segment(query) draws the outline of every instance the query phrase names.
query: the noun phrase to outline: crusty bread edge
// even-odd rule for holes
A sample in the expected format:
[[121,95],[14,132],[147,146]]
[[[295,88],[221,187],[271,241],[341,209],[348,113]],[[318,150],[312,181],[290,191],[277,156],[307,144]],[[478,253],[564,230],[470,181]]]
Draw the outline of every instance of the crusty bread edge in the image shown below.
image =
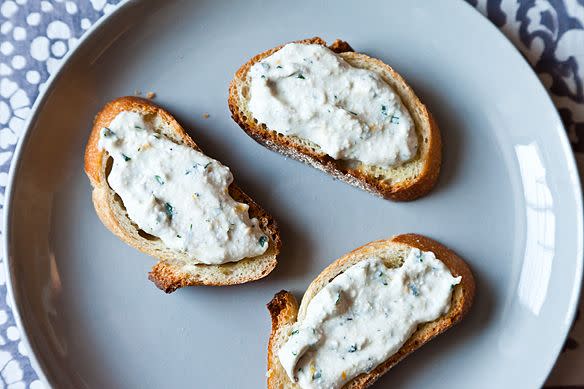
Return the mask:
[[[101,128],[108,126],[115,117],[122,111],[131,110],[159,115],[164,120],[171,124],[176,133],[185,144],[197,150],[202,151],[172,115],[162,108],[148,100],[132,96],[124,96],[108,102],[101,111],[97,114],[86,146],[84,160],[84,168],[93,188],[92,199],[98,217],[107,228],[119,238],[133,247],[149,255],[157,257],[156,253],[141,245],[133,244],[117,220],[109,204],[112,200],[115,193],[109,186],[106,175],[106,166],[109,155],[105,150],[100,150],[98,146]],[[152,269],[148,277],[156,286],[168,294],[181,287],[198,285],[217,286],[234,285],[257,280],[266,276],[274,269],[277,263],[277,256],[281,247],[281,239],[278,226],[274,218],[233,183],[229,188],[230,195],[238,201],[248,204],[250,216],[258,218],[261,227],[269,238],[269,246],[266,253],[271,253],[270,257],[259,271],[247,277],[236,277],[232,278],[224,275],[243,261],[254,261],[250,258],[237,262],[215,265],[196,264],[207,269],[215,269],[218,276],[217,281],[202,280],[194,274],[177,273],[179,266],[166,258],[162,258]]]
[[[283,44],[255,56],[239,68],[230,84],[228,102],[233,120],[251,137],[259,143],[272,150],[312,166],[331,175],[340,180],[387,199],[399,201],[410,201],[427,194],[435,185],[439,175],[442,158],[442,147],[439,127],[425,105],[419,99],[401,76],[388,65],[379,60],[360,54],[382,67],[407,88],[413,97],[425,120],[429,121],[428,148],[420,157],[424,162],[420,173],[417,178],[393,184],[370,177],[355,169],[344,169],[338,161],[325,154],[317,154],[307,147],[286,141],[282,135],[265,129],[245,116],[238,107],[238,89],[252,66],[282,48]],[[348,43],[337,39],[329,48],[338,53],[354,51]],[[296,41],[296,43],[327,45],[325,41],[318,37]]]
[[[432,322],[420,325],[417,330],[396,353],[369,373],[364,373],[349,381],[343,388],[362,389],[371,385],[384,374],[403,359],[429,341],[453,326],[461,320],[469,311],[474,299],[476,286],[472,272],[466,262],[450,249],[432,239],[416,234],[401,234],[386,240],[380,240],[368,243],[348,253],[331,264],[312,282],[305,293],[300,307],[292,294],[284,290],[280,291],[267,305],[272,321],[270,338],[268,344],[268,371],[267,378],[268,388],[272,389],[276,388],[275,381],[286,375],[277,357],[275,347],[282,330],[296,321],[299,315],[299,310],[304,310],[312,298],[325,285],[346,269],[362,259],[355,261],[354,257],[357,253],[361,258],[364,251],[375,252],[390,244],[400,244],[426,251],[432,251],[448,268],[453,275],[462,277],[460,284],[456,285],[453,291],[451,307],[447,314]],[[431,330],[421,339],[416,339],[415,335],[424,329]],[[289,388],[298,388],[288,378]]]

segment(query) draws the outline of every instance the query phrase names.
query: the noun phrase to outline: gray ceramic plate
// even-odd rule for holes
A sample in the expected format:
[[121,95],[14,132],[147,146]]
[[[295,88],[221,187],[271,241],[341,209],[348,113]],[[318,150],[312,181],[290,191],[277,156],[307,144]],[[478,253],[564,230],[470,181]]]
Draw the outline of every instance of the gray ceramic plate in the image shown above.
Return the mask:
[[[15,308],[30,345],[34,363],[55,388],[264,387],[266,345],[270,325],[265,304],[283,287],[299,294],[329,261],[366,242],[404,232],[418,232],[439,240],[468,260],[475,272],[478,283],[477,303],[463,323],[424,347],[384,377],[376,387],[535,388],[541,385],[553,364],[571,324],[577,302],[582,270],[582,204],[576,169],[560,119],[540,83],[518,52],[493,26],[463,1],[334,1],[261,1],[232,2],[160,0],[127,4],[94,29],[80,45],[38,101],[14,163],[6,213],[5,243],[9,278]],[[281,227],[284,244],[278,267],[269,277],[253,284],[225,288],[188,288],[166,296],[145,278],[154,260],[125,245],[103,227],[92,208],[89,183],[83,172],[83,152],[93,116],[107,100],[138,90],[157,92],[156,102],[171,111],[208,153],[231,167],[239,184],[275,216]],[[444,135],[444,165],[437,187],[429,196],[411,203],[390,203],[337,181],[315,170],[271,152],[254,143],[230,120],[226,100],[229,81],[237,68],[251,56],[278,43],[319,34],[326,39],[343,38],[357,49],[382,59],[403,74],[434,113]]]

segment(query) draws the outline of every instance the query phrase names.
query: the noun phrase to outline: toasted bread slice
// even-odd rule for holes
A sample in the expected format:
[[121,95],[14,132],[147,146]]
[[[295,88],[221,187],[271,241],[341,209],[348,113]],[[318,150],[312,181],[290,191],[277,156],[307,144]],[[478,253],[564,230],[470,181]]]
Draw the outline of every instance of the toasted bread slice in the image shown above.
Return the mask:
[[129,218],[120,198],[108,184],[107,177],[111,168],[111,158],[107,152],[98,148],[100,130],[108,125],[121,111],[133,111],[148,116],[155,115],[162,124],[157,128],[159,132],[178,144],[183,144],[201,151],[197,145],[174,118],[166,111],[147,100],[134,97],[122,97],[108,103],[96,116],[91,134],[85,150],[85,171],[93,187],[92,200],[98,216],[106,227],[125,242],[139,250],[160,260],[149,273],[149,279],[165,292],[170,293],[181,287],[197,285],[230,285],[239,284],[259,279],[270,273],[276,265],[281,243],[278,227],[273,218],[247,195],[233,183],[229,188],[229,193],[236,201],[248,204],[250,217],[258,219],[260,227],[269,238],[268,250],[262,255],[235,262],[216,265],[196,264],[185,254],[168,248],[161,240],[142,231]]
[[[232,117],[246,133],[259,143],[273,150],[305,163],[330,174],[336,178],[385,198],[404,201],[415,199],[428,193],[437,181],[441,163],[441,140],[439,128],[427,108],[401,76],[388,65],[379,60],[360,53],[355,53],[347,42],[336,40],[329,48],[338,54],[352,66],[369,70],[379,74],[397,93],[412,117],[418,138],[418,152],[415,158],[405,163],[387,168],[360,163],[356,165],[342,160],[337,160],[327,155],[315,144],[305,139],[281,134],[255,119],[249,109],[250,91],[250,77],[248,73],[254,64],[278,51],[283,45],[266,51],[252,58],[237,71],[230,85],[228,102]],[[317,37],[296,42],[298,43],[327,45],[322,39]]]
[[460,321],[470,308],[475,292],[475,284],[473,276],[467,264],[453,252],[434,240],[415,234],[404,234],[385,240],[374,241],[356,249],[332,263],[311,283],[304,295],[300,308],[293,295],[284,290],[278,293],[267,306],[272,320],[272,328],[268,348],[268,389],[283,389],[300,388],[297,384],[291,381],[279,361],[277,352],[287,340],[292,326],[298,320],[302,320],[306,314],[306,310],[311,299],[327,284],[338,275],[351,266],[362,260],[375,256],[380,256],[388,267],[400,267],[411,248],[434,252],[437,258],[443,262],[454,276],[461,276],[462,280],[454,288],[449,312],[433,322],[421,324],[414,333],[395,354],[368,373],[364,373],[347,382],[344,388],[364,388],[373,384],[376,380],[404,358],[430,340]]

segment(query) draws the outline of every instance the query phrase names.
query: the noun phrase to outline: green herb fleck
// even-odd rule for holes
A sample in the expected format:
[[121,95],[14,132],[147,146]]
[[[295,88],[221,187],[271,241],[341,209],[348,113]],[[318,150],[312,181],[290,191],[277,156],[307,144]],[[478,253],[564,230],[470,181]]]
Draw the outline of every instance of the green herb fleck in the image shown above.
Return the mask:
[[392,115],[390,119],[390,122],[395,124],[399,124],[399,116],[393,115]]
[[265,71],[266,69],[266,71],[270,69],[270,65],[269,64],[265,62],[261,62],[261,64],[264,69]]
[[455,284],[451,284],[451,290],[454,290],[455,286]]
[[293,351],[291,352],[293,356],[297,356],[297,352]]
[[259,239],[258,241],[260,246],[264,247],[267,242],[268,242],[268,238],[264,235],[262,235]]
[[305,79],[305,78],[300,72],[297,76],[297,78],[301,79]]
[[418,288],[412,282],[410,285],[409,283],[409,288],[413,295],[417,297],[420,294]]
[[139,126],[135,125],[134,128],[138,130],[142,130],[143,128]]
[[313,380],[321,378],[321,372],[320,370],[316,372],[315,372],[312,377]]
[[205,164],[204,169],[206,169],[213,163],[211,162],[207,162],[209,163]]
[[338,293],[337,294],[335,302],[335,305],[338,305],[340,303],[341,295],[342,294]]
[[191,223],[190,225],[190,229],[192,232],[192,228],[193,226]]
[[176,237],[178,238],[182,238],[180,234],[179,236],[177,233]]
[[381,106],[381,111],[382,115],[387,116],[387,107],[384,105]]
[[264,75],[259,76],[263,79],[266,79],[266,76]]
[[171,219],[172,219],[174,213],[174,209],[172,205],[169,203],[167,202],[164,204],[165,208],[165,212],[167,216]]
[[358,114],[352,111],[347,111],[350,113],[355,116],[359,115]]
[[154,133],[153,135],[156,139],[160,139],[160,135],[158,133]]
[[157,182],[161,185],[164,185],[164,181],[163,180],[159,175],[155,175],[155,178]]
[[132,159],[126,155],[122,153],[122,157],[123,157],[125,161],[129,161]]
[[301,368],[300,366],[297,371],[300,372],[304,371],[303,370],[302,366]]
[[295,331],[294,329],[291,333],[291,335],[295,335],[299,333],[299,331],[297,328]]
[[189,175],[190,173],[190,172],[188,169],[185,173],[185,175]]
[[275,67],[278,69],[282,69],[282,66],[278,65]]
[[112,135],[115,135],[115,133],[110,129],[106,127],[104,127],[102,131],[103,131],[103,135],[104,137],[108,137]]
[[354,345],[351,345],[348,350],[349,353],[352,353],[357,351],[357,347],[354,343]]
[[347,319],[347,321],[351,321],[354,319],[351,317],[347,317],[346,321]]

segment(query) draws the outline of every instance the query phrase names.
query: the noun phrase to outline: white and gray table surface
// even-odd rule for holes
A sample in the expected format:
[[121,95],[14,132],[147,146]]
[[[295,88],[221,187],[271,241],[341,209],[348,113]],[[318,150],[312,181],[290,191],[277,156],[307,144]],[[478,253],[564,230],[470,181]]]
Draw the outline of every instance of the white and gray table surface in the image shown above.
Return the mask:
[[[79,0],[75,1],[55,0],[0,0],[0,211],[4,202],[4,196],[11,160],[33,103],[49,77],[59,66],[64,55],[76,46],[77,40],[99,19],[106,16],[119,4],[120,0]],[[466,0],[499,28],[515,45],[527,59],[551,95],[562,118],[574,150],[581,174],[584,170],[584,0]],[[15,324],[6,294],[4,267],[0,267],[0,388],[31,388],[38,389],[43,387],[29,361],[26,348],[20,340],[20,333]],[[581,301],[578,315],[558,361],[546,384],[551,388],[584,388],[584,345],[584,320],[578,320],[584,303]]]

